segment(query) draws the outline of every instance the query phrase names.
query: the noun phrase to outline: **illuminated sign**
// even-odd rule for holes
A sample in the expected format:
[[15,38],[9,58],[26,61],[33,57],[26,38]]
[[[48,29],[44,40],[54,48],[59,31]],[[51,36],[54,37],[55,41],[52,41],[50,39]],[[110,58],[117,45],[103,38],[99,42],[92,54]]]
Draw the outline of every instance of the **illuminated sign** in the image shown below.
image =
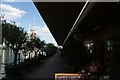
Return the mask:
[[87,75],[85,74],[67,74],[61,73],[63,74],[59,73],[57,74],[56,72],[55,76],[55,80],[82,80],[86,79]]

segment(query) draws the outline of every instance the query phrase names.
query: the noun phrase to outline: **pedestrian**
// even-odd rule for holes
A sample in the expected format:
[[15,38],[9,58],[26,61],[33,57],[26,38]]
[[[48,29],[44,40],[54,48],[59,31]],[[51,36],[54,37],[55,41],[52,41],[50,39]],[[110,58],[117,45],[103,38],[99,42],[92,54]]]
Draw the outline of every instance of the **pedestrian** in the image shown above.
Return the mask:
[[94,79],[97,80],[98,78],[98,69],[100,64],[96,61],[92,61],[91,63],[90,70],[90,78],[92,78],[94,80]]

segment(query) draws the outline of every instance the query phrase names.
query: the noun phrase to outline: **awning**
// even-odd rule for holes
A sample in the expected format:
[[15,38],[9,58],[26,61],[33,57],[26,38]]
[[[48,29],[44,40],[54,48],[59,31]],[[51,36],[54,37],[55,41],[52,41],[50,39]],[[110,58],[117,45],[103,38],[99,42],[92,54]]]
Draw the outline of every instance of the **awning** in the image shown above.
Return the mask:
[[85,3],[86,2],[71,2],[73,3],[65,2],[35,2],[35,5],[43,18],[49,29],[53,35],[58,44],[58,45],[62,45],[69,32],[77,18],[79,14]]
[[[86,13],[88,12],[87,9],[91,8],[89,7],[91,6],[86,6],[82,14],[82,16],[85,15],[85,17],[83,21],[82,22],[78,21],[79,22],[77,27],[75,29],[73,33],[70,33],[70,31],[79,15],[83,8],[85,4],[85,2],[34,2],[37,8],[47,25],[54,37],[58,44],[61,45],[65,42],[66,39],[68,34],[73,34],[70,36],[73,36],[75,34],[88,35],[95,31],[95,30],[100,28],[101,27],[105,27],[105,25],[112,24],[116,24],[120,23],[120,21],[116,19],[120,18],[120,12],[119,7],[120,9],[120,3],[114,2],[98,2],[94,4],[90,2],[89,4],[94,5],[93,7],[92,5],[92,9],[90,9],[89,13]],[[79,21],[80,19],[82,17],[79,17]],[[86,9],[86,12],[85,11]]]

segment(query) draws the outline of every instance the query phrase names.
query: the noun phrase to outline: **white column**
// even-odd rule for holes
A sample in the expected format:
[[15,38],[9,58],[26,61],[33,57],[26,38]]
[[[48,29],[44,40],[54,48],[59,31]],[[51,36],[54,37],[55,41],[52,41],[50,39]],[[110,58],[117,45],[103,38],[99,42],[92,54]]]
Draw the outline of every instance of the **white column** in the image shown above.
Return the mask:
[[1,65],[2,59],[2,49],[0,47],[0,70],[1,72],[1,68],[2,64]]
[[5,76],[4,72],[5,74],[5,64],[4,66],[5,60],[5,50],[3,48],[0,50],[1,56],[1,61],[0,62],[2,63],[1,66],[0,75],[0,79]]

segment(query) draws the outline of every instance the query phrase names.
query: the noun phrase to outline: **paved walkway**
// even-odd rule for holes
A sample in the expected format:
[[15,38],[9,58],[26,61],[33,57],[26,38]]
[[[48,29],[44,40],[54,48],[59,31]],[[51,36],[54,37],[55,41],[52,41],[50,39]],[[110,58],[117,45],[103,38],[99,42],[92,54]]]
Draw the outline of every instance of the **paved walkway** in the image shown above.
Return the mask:
[[67,64],[64,59],[59,55],[61,54],[56,54],[54,55],[48,59],[39,66],[35,67],[35,69],[31,71],[24,76],[24,78],[54,78],[54,73],[69,73],[73,72],[73,68],[67,65]]

